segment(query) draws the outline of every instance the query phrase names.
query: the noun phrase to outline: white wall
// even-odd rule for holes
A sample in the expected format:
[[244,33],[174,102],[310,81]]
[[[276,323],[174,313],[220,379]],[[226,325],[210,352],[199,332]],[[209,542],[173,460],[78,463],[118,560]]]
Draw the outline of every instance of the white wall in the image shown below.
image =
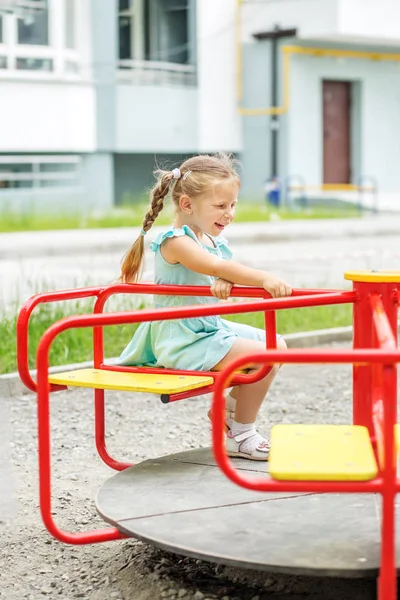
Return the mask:
[[249,3],[243,2],[242,9],[242,40],[246,42],[253,41],[252,34],[270,30],[277,24],[282,28],[289,28],[296,27],[298,31],[298,38],[306,40],[329,40],[346,43],[357,43],[396,44],[400,43],[400,0],[289,0],[269,2],[262,0],[253,0]]
[[241,11],[242,17],[242,41],[246,43],[255,41],[251,34],[272,30],[275,25],[279,25],[281,29],[298,28],[298,38],[328,35],[337,30],[337,0],[289,0],[269,2],[262,0],[253,0],[249,3],[243,2]]
[[48,83],[28,81],[14,82],[1,82],[0,115],[0,152],[80,152],[93,151],[96,145],[95,138],[95,100],[93,86],[87,85],[56,83]]
[[189,87],[145,86],[124,85],[120,83],[117,87],[116,95],[116,125],[115,152],[121,153],[174,152],[196,152],[198,147],[197,124],[197,89]]
[[400,43],[400,0],[341,0],[339,4],[339,34],[345,36],[350,34],[366,41],[372,38],[378,38],[381,43],[389,42]]
[[236,90],[235,21],[235,0],[198,0],[197,8],[198,96],[199,100],[198,119],[198,145],[199,151],[216,151],[220,150],[241,151],[241,120],[237,111]]

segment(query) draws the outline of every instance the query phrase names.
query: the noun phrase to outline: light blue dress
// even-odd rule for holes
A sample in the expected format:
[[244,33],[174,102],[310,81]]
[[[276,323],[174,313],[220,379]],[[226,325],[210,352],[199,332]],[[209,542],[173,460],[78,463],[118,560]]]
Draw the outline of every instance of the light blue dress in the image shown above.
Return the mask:
[[[130,342],[118,359],[119,365],[144,365],[186,370],[209,371],[224,358],[239,337],[265,342],[265,331],[245,324],[240,324],[224,320],[218,316],[208,316],[195,318],[141,323]],[[171,228],[157,236],[149,248],[155,252],[155,284],[211,286],[216,278],[194,272],[179,264],[171,264],[165,261],[161,253],[161,246],[164,240],[171,237],[187,235],[210,253],[224,259],[230,259],[232,255],[225,239],[210,237],[215,247],[204,246],[187,225],[180,228]],[[172,307],[205,304],[217,304],[219,300],[213,297],[155,296],[155,307]]]

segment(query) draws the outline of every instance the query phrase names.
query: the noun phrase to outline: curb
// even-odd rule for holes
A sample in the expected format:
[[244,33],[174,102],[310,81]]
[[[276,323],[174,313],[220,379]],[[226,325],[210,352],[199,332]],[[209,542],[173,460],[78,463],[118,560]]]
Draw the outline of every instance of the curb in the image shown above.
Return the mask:
[[[353,326],[344,327],[289,334],[284,337],[289,348],[303,348],[312,347],[335,342],[347,342],[352,340]],[[0,376],[0,397],[12,397],[24,394],[32,394],[21,381],[17,372],[12,373]],[[58,366],[49,368],[49,373],[56,373],[78,369],[92,367],[94,361],[87,361],[85,362]],[[106,364],[111,364],[115,362],[116,358],[105,359]],[[35,380],[36,378],[36,370],[29,371]]]
[[288,348],[303,348],[312,347],[337,342],[347,342],[352,340],[353,332],[353,326],[348,326],[346,327],[332,328],[299,333],[289,334],[283,336]]

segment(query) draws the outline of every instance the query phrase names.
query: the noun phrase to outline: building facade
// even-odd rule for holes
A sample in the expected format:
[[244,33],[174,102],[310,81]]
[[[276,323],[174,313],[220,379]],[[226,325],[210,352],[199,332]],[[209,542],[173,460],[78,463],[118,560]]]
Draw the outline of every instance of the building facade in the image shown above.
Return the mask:
[[[305,185],[309,188],[331,195],[332,190],[351,190],[352,185],[378,187],[381,205],[389,208],[400,203],[397,167],[400,145],[396,132],[400,124],[400,3],[393,0],[296,0],[241,0],[240,5],[241,72],[237,95],[243,118],[242,154],[246,176],[247,195],[256,195],[263,178],[277,175],[285,188]],[[277,72],[275,80],[272,76],[274,44],[276,54]],[[272,111],[274,92],[274,84],[277,110]]]
[[243,167],[243,198],[261,198],[266,179],[277,176],[281,182],[318,187],[376,182],[382,193],[395,198],[398,188],[395,156],[399,155],[400,87],[400,3],[392,0],[316,0],[100,0],[0,0],[0,205],[7,210],[102,210],[144,194],[151,181],[155,164],[175,166],[183,157],[200,152],[229,151],[240,156]]
[[101,0],[18,0],[0,0],[0,107],[0,202],[3,210],[78,210],[104,209],[143,193],[151,183],[154,164],[171,165],[188,155],[203,151],[223,150],[240,152],[240,117],[230,96],[234,87],[234,5],[228,0],[222,0],[214,10],[212,0]]

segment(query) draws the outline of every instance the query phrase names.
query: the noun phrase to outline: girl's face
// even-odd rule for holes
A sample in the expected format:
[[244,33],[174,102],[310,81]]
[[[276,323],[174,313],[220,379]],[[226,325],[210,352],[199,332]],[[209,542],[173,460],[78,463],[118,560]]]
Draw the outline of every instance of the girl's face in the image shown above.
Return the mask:
[[207,233],[214,237],[220,235],[224,230],[234,219],[238,193],[238,186],[232,183],[221,183],[214,187],[210,194],[192,203],[193,214],[192,216],[193,224],[199,231]]

